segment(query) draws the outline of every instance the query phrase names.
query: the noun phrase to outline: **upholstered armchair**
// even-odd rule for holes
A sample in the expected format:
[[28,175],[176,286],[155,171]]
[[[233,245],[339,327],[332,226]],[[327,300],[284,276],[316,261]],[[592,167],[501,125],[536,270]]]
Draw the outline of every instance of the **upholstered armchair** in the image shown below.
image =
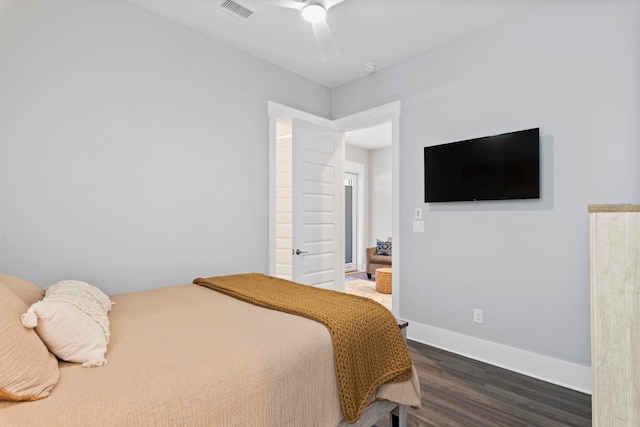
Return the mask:
[[[374,247],[366,248],[366,270],[367,276],[370,280],[372,276],[375,272],[377,268],[392,268],[392,263],[391,248],[389,248],[389,255],[377,254],[378,247],[376,246]],[[391,238],[388,238],[387,244],[391,242]]]

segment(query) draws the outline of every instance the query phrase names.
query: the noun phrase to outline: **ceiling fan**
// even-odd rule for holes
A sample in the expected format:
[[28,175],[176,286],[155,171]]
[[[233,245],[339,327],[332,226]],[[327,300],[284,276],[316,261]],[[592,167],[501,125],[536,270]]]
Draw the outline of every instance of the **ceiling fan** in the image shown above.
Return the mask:
[[328,23],[326,21],[326,16],[330,8],[340,3],[345,0],[268,0],[269,3],[276,6],[292,8],[300,11],[303,18],[311,23],[313,33],[321,56],[324,62],[340,55]]

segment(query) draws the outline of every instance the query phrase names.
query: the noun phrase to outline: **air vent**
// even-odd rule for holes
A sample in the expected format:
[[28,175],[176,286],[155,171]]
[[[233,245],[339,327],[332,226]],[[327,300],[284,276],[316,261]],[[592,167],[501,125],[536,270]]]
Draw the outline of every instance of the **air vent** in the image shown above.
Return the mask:
[[231,0],[224,0],[220,5],[221,8],[229,13],[234,16],[243,20],[248,20],[253,16],[254,12],[250,9],[242,5],[235,1]]

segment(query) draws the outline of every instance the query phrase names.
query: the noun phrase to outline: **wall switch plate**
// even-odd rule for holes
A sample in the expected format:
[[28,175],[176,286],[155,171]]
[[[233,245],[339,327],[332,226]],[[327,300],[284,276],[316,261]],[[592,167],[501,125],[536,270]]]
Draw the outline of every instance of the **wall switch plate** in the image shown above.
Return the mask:
[[474,309],[473,312],[473,320],[474,322],[482,324],[483,322],[483,310],[479,309]]
[[413,231],[416,232],[424,232],[424,221],[420,221],[414,220],[413,223]]
[[422,220],[422,208],[415,208],[414,215],[414,219],[417,220]]

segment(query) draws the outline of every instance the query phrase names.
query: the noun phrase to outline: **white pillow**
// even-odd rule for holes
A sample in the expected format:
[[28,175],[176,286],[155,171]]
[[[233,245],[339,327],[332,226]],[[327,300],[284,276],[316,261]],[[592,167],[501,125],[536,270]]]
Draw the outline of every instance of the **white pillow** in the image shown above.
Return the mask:
[[55,284],[47,288],[43,300],[33,304],[21,318],[23,325],[28,328],[34,328],[51,353],[55,354],[60,359],[71,362],[82,363],[84,367],[101,366],[107,363],[105,355],[110,337],[108,313],[111,309],[113,303],[105,294],[96,287],[80,281],[72,280],[66,280]]

